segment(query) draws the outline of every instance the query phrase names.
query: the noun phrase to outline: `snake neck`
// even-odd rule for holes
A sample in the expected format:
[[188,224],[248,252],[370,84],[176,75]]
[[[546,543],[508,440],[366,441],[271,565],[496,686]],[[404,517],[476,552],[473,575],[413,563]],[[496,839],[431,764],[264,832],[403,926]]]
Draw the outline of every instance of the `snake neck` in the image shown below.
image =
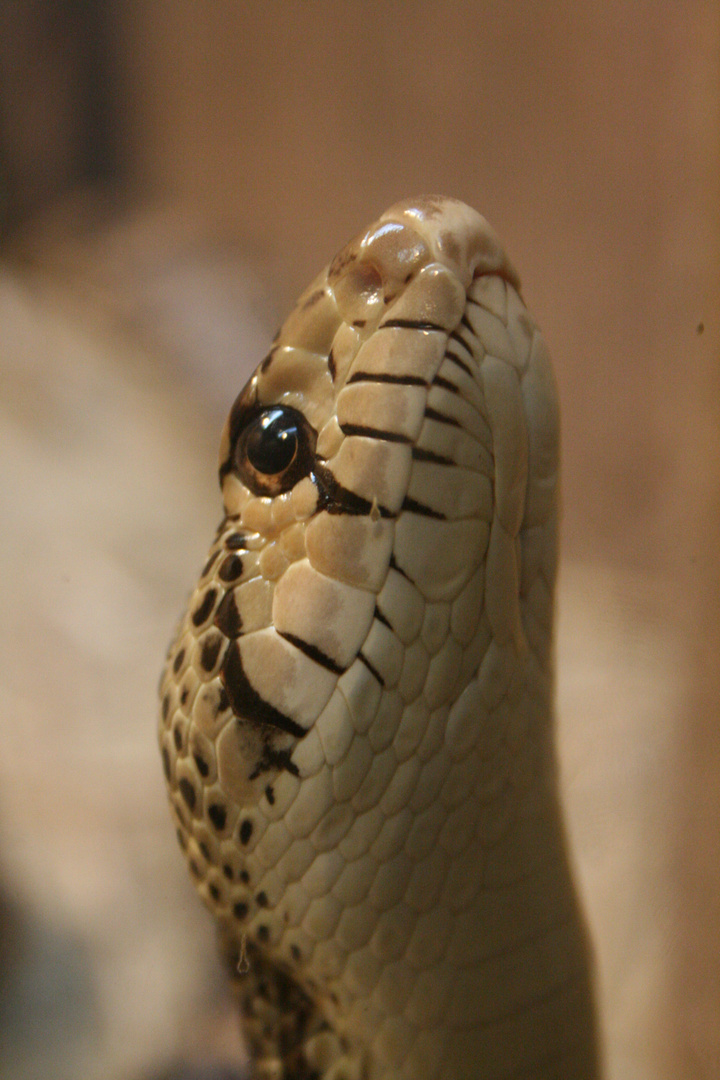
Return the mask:
[[[444,955],[454,970],[446,972],[446,986],[437,992],[446,995],[448,1029],[440,1075],[449,1080],[508,1080],[513,1077],[573,1080],[591,1080],[598,1075],[597,1048],[589,942],[573,882],[557,789],[550,702],[533,694],[535,680],[531,677],[514,710],[530,718],[530,729],[514,741],[510,738],[479,766],[480,827],[475,834],[475,844],[459,855],[452,872],[457,886],[449,906],[462,909],[454,918],[451,943]],[[500,757],[507,761],[505,786],[497,783]],[[439,936],[447,931],[440,916],[435,927]],[[488,789],[483,788],[483,777],[488,776]]]
[[[445,743],[457,753],[436,802],[417,813],[416,826],[403,850],[387,861],[385,873],[405,892],[366,935],[356,906],[348,903],[332,940],[324,942],[310,969],[300,979],[283,964],[274,964],[235,928],[228,927],[225,943],[259,1079],[326,1080],[593,1080],[599,1075],[589,945],[572,878],[558,796],[552,734],[550,688],[534,657],[518,655],[504,695],[497,707],[466,714],[485,735],[473,748],[464,747],[459,724]],[[498,694],[499,672],[487,670],[481,686],[484,701]],[[508,725],[509,714],[524,720]],[[408,875],[408,851],[414,866]],[[361,843],[351,830],[350,843]]]

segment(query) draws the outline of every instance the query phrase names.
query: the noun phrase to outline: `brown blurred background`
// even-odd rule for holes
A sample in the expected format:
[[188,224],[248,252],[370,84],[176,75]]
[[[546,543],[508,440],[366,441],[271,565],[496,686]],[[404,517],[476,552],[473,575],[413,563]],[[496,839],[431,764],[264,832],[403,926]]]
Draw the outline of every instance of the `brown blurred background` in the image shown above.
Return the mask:
[[10,1077],[107,1078],[161,1076],[171,1061],[236,1061],[240,1052],[213,959],[212,936],[174,849],[154,747],[154,682],[174,618],[193,579],[219,511],[213,465],[222,415],[264,351],[277,319],[338,247],[397,198],[428,191],[459,196],[485,214],[504,239],[553,352],[563,403],[565,501],[559,639],[560,747],[571,837],[597,955],[608,1080],[687,1080],[720,1076],[720,267],[720,11],[715,0],[572,2],[287,2],[20,0],[0,6],[0,414],[4,612],[0,634],[0,855],[6,899],[0,939],[0,1072]]

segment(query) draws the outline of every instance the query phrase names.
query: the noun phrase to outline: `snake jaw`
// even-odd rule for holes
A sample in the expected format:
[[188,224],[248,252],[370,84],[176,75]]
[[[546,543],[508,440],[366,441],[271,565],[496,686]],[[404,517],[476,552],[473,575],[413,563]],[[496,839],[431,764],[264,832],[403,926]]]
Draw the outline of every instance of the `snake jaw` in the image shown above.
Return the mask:
[[[555,569],[557,417],[554,386],[542,340],[519,296],[517,277],[486,222],[460,202],[432,197],[398,204],[347,246],[305,292],[230,412],[221,441],[220,470],[225,516],[167,662],[161,690],[160,740],[171,803],[195,884],[221,925],[233,964],[243,958],[240,993],[255,1054],[283,1077],[461,1080],[475,1074],[475,1030],[467,1009],[504,989],[481,978],[488,955],[513,945],[514,927],[501,925],[503,941],[493,939],[496,912],[483,888],[515,880],[517,859],[538,874],[542,844],[525,823],[540,820],[537,804],[548,797],[552,597]],[[498,865],[504,843],[513,853]]]

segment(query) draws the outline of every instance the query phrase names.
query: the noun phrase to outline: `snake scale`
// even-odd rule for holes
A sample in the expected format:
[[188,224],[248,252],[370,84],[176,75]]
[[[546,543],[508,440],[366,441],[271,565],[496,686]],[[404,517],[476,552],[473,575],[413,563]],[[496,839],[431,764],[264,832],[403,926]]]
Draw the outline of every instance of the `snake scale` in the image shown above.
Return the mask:
[[450,198],[424,197],[395,205],[341,251],[304,294],[233,406],[222,436],[219,469],[225,513],[167,659],[161,686],[160,746],[178,838],[201,896],[214,914],[233,971],[255,1076],[264,1080],[576,1080],[597,1076],[590,959],[569,868],[559,808],[553,733],[553,599],[557,553],[558,409],[545,342],[520,298],[518,278],[489,225],[470,208]]

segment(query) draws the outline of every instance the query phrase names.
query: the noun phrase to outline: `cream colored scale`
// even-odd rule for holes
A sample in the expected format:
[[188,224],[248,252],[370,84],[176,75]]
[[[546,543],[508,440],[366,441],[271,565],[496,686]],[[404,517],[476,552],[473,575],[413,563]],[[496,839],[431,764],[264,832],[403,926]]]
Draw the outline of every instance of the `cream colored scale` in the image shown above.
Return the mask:
[[342,252],[301,298],[268,355],[236,402],[223,435],[220,458],[225,517],[169,657],[162,685],[161,745],[179,837],[200,893],[220,923],[259,1076],[304,1080],[484,1080],[515,1077],[593,1078],[596,1068],[587,944],[568,869],[557,798],[552,729],[552,611],[556,558],[558,426],[554,384],[543,339],[520,299],[516,276],[486,222],[463,204],[438,197],[395,205]]

